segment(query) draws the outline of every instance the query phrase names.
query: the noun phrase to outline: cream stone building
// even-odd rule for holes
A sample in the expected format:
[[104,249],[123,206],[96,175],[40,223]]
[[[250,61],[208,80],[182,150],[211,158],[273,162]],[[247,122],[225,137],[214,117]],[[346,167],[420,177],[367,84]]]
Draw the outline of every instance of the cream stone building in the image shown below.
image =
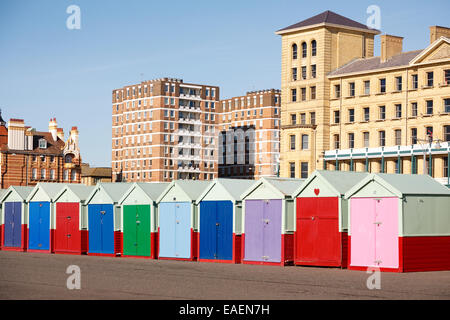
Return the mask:
[[282,38],[282,94],[281,117],[281,177],[306,177],[316,169],[345,170],[397,173],[428,173],[443,183],[448,184],[449,169],[448,162],[450,151],[450,29],[436,26],[430,28],[430,44],[426,49],[402,53],[403,38],[389,35],[381,35],[381,57],[374,57],[374,36],[380,33],[357,22],[328,11],[277,32]]

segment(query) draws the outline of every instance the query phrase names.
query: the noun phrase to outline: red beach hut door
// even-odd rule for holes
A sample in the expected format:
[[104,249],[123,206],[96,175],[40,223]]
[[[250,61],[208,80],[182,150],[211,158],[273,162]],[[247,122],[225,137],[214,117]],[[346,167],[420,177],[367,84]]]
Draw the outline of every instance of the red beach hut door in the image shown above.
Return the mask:
[[79,203],[57,203],[56,236],[55,251],[68,252],[79,252],[81,249],[81,235],[79,229]]
[[324,198],[298,198],[297,203],[296,249],[296,263],[300,264],[326,266],[341,266],[341,245],[339,229],[339,215],[338,198],[334,197]]

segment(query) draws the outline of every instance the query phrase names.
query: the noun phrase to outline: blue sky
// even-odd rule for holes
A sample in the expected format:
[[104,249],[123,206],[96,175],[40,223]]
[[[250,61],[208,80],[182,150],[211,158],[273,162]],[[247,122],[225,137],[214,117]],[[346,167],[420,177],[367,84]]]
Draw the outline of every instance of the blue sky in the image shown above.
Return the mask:
[[[82,160],[96,166],[110,166],[111,154],[111,94],[113,89],[146,80],[167,76],[181,78],[186,82],[220,85],[222,98],[245,94],[245,91],[280,87],[280,37],[273,33],[277,30],[327,10],[331,10],[365,24],[368,17],[366,10],[369,5],[378,5],[381,10],[381,32],[404,37],[404,51],[422,49],[429,44],[429,25],[449,26],[450,0],[409,1],[381,1],[371,0],[345,1],[241,0],[215,1],[193,0],[189,1],[115,0],[0,0],[0,104],[4,118],[24,118],[27,125],[47,131],[49,119],[55,116],[67,135],[71,126],[79,126]],[[81,8],[81,30],[66,29],[67,7],[74,4]],[[380,53],[378,36],[376,42],[376,54]]]

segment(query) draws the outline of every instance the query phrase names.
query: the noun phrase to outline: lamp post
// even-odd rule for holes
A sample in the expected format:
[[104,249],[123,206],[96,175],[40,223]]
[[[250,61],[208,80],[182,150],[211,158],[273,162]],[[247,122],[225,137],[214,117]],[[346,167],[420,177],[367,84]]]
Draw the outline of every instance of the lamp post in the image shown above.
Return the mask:
[[424,154],[423,159],[423,175],[427,174],[426,158],[427,156],[427,144],[429,144],[429,164],[428,173],[431,177],[432,175],[432,144],[436,142],[436,148],[440,149],[442,140],[438,139],[433,140],[432,133],[429,132],[426,139],[417,139],[421,146]]

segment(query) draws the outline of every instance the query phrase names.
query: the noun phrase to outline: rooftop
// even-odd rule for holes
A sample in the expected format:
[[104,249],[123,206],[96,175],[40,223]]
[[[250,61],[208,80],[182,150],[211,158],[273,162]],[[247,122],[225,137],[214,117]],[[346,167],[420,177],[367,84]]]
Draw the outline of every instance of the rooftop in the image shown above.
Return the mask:
[[368,28],[367,26],[351,19],[345,17],[334,12],[327,10],[317,15],[279,30],[275,33],[281,34],[298,29],[324,24],[327,25],[337,25],[345,27],[353,28],[362,29],[366,30],[372,33],[379,33],[378,30]]
[[336,69],[328,74],[329,77],[333,77],[348,74],[364,72],[374,71],[382,69],[400,67],[404,66],[408,66],[412,60],[420,54],[424,50],[414,50],[416,51],[405,52],[394,56],[384,62],[381,61],[381,57],[363,58],[358,58],[353,60],[339,68]]

